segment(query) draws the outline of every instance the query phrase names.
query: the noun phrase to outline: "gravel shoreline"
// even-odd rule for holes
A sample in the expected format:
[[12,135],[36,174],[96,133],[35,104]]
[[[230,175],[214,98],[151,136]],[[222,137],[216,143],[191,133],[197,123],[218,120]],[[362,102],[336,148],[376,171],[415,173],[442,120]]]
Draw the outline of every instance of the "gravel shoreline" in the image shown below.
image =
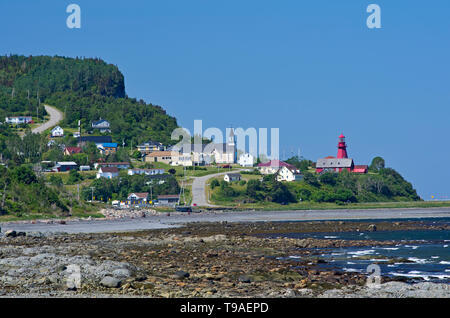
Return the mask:
[[[365,288],[367,278],[365,274],[328,269],[324,271],[321,265],[324,261],[315,249],[355,246],[394,245],[396,241],[350,241],[331,239],[318,239],[266,238],[260,235],[271,233],[321,231],[353,231],[355,227],[366,229],[371,226],[370,222],[325,221],[321,222],[205,223],[193,223],[183,227],[116,233],[79,233],[75,234],[43,232],[4,232],[0,238],[0,297],[233,297],[450,297],[450,284],[421,283],[412,285],[393,278],[383,277],[381,288]],[[417,220],[401,222],[377,222],[378,229],[433,229],[431,224]],[[300,260],[286,260],[287,255],[299,255]]]
[[89,218],[83,219],[45,220],[8,222],[0,223],[0,227],[5,230],[12,229],[20,231],[82,233],[94,233],[159,229],[179,227],[189,224],[208,222],[228,222],[236,223],[259,222],[276,222],[330,220],[352,220],[357,221],[381,219],[392,220],[431,218],[450,218],[450,208],[414,209],[388,209],[366,210],[324,210],[302,211],[255,211],[225,212],[215,211],[196,213],[186,213],[180,212],[160,213],[153,210],[117,211],[108,210],[103,213],[109,217],[102,219],[93,219]]

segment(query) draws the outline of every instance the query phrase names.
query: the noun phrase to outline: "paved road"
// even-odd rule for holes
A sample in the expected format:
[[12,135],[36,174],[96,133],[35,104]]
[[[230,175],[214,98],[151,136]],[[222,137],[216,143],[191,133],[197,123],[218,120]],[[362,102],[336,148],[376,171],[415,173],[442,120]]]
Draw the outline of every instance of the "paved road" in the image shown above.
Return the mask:
[[227,174],[228,173],[235,173],[240,171],[244,169],[241,169],[237,171],[229,171],[213,174],[208,175],[200,177],[194,177],[194,179],[192,185],[192,205],[196,204],[196,206],[207,207],[214,207],[215,205],[210,204],[207,199],[206,196],[206,183],[209,179]]
[[57,125],[63,118],[63,113],[55,108],[47,105],[44,105],[45,108],[47,112],[50,116],[50,118],[48,121],[33,129],[32,128],[32,133],[39,134],[52,127]]
[[207,207],[211,207],[214,206],[207,202],[206,193],[206,183],[209,179],[223,175],[227,173],[228,172],[224,172],[220,173],[212,174],[200,177],[196,177],[193,179],[192,188],[192,205]]
[[38,223],[34,224],[28,223],[4,223],[0,224],[2,232],[11,229],[18,231],[85,233],[109,232],[130,231],[176,227],[195,222],[218,222],[222,221],[233,222],[255,222],[278,221],[301,221],[324,220],[354,220],[399,219],[438,218],[450,218],[450,208],[434,208],[432,209],[387,209],[365,210],[326,210],[314,211],[310,210],[306,211],[266,211],[218,212],[209,212],[188,214],[184,213],[161,214],[138,219],[104,220],[80,221],[68,221],[66,225]]

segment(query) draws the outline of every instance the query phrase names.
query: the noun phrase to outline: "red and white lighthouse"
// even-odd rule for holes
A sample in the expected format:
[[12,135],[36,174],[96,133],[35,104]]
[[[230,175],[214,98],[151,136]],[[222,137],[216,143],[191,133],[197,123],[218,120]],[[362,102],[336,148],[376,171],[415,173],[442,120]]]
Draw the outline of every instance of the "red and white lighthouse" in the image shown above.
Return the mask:
[[345,141],[345,137],[342,133],[339,137],[338,148],[337,158],[339,159],[348,158],[347,151],[347,147]]

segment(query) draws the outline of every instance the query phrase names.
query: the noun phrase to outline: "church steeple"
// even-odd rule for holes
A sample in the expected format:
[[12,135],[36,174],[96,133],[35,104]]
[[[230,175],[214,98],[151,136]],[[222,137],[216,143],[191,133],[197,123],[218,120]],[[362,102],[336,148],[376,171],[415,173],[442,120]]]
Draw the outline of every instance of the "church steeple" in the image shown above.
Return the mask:
[[230,128],[230,132],[228,138],[228,145],[233,146],[235,146],[236,141],[235,140],[235,136],[233,128]]

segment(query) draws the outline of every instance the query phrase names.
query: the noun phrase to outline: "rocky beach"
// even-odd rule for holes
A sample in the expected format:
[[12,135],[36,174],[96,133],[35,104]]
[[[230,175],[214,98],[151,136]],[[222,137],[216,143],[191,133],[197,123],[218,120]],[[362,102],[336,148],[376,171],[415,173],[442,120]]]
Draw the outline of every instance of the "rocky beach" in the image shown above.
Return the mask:
[[7,297],[265,297],[450,297],[450,285],[423,281],[412,284],[406,277],[381,277],[381,287],[365,287],[369,274],[324,267],[329,262],[321,257],[323,250],[335,248],[374,246],[396,246],[397,241],[351,240],[283,237],[283,233],[300,233],[401,230],[448,230],[448,228],[421,221],[381,221],[376,223],[333,221],[231,223],[223,221],[214,223],[194,223],[173,228],[111,233],[67,233],[3,231],[0,240],[0,296]]

